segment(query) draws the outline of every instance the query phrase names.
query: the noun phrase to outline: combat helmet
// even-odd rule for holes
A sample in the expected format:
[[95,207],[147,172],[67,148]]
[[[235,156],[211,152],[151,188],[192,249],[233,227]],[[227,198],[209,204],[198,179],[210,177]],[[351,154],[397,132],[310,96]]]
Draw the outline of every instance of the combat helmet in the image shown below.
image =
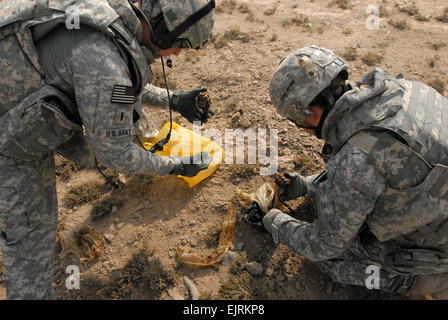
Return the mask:
[[275,71],[272,78],[269,89],[271,100],[279,113],[299,125],[302,123],[307,116],[311,115],[309,108],[310,104],[318,97],[327,100],[326,106],[333,106],[335,98],[331,88],[333,80],[339,75],[343,75],[345,81],[348,77],[348,65],[330,50],[312,45],[308,47],[302,48],[284,57]]
[[167,49],[173,47],[190,48],[199,49],[205,44],[211,35],[212,30],[214,23],[214,16],[215,0],[142,0],[142,11],[149,21],[151,32],[151,40],[159,49]]

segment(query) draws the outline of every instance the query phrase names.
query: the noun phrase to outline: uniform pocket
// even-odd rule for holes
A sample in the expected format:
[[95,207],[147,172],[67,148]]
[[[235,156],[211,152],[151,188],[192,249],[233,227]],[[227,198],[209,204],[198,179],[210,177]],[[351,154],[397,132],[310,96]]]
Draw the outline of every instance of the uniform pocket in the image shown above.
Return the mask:
[[24,102],[12,109],[1,118],[0,123],[1,127],[6,129],[0,134],[0,153],[18,159],[38,159],[56,149],[71,138],[74,133],[81,130],[80,126],[66,118],[66,116],[54,105],[40,99],[31,103]]

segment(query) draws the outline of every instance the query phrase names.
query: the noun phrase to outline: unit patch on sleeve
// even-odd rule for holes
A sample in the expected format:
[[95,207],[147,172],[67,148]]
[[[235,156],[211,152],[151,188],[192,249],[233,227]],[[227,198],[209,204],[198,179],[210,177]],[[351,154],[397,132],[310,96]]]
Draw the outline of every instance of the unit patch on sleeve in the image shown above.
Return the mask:
[[126,104],[134,104],[135,100],[135,91],[133,87],[131,87],[120,85],[114,85],[114,89],[113,87],[111,102],[113,103]]

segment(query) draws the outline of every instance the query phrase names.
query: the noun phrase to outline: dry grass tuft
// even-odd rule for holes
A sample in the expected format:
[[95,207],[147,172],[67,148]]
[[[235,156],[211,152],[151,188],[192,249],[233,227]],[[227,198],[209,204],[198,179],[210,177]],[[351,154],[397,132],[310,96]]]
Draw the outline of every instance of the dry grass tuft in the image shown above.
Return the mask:
[[406,13],[410,16],[415,16],[420,13],[419,10],[414,1],[407,1],[403,2],[400,2],[396,4],[396,7],[400,10],[398,11]]
[[381,63],[383,59],[383,55],[380,53],[373,52],[369,52],[365,54],[364,54],[361,59],[363,63],[364,63],[369,66],[375,66]]
[[427,84],[433,88],[441,94],[443,95],[446,87],[446,82],[441,79],[438,77],[435,79],[433,79],[427,82]]
[[71,188],[68,192],[63,199],[63,203],[69,207],[74,208],[72,207],[85,204],[91,201],[99,199],[103,193],[102,188],[102,184],[95,182],[86,182],[88,183],[81,184]]
[[448,7],[446,7],[441,15],[436,17],[437,20],[441,22],[448,23]]
[[357,52],[356,48],[348,47],[343,54],[343,58],[348,61],[355,61],[359,56],[358,52]]
[[389,24],[397,29],[401,31],[410,29],[410,27],[408,23],[405,19],[397,20],[392,20],[392,19],[388,21]]
[[347,0],[332,0],[334,1],[330,1],[328,7],[331,7],[336,5],[341,9],[345,10],[348,9],[352,9],[353,7],[353,5],[351,1]]

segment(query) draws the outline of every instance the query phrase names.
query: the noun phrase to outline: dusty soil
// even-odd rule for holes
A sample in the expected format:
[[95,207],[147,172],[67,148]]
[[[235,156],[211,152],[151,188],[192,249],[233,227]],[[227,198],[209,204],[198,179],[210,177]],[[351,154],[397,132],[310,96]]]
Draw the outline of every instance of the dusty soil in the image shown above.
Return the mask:
[[[381,56],[377,64],[392,75],[403,73],[407,78],[427,82],[438,79],[441,85],[446,84],[448,71],[447,24],[434,18],[443,14],[447,1],[415,1],[423,16],[432,15],[430,22],[421,21],[396,7],[397,1],[352,1],[353,8],[341,9],[337,3],[329,7],[329,1],[277,1],[267,0],[234,2],[217,0],[218,10],[213,37],[205,50],[184,52],[173,59],[173,68],[167,72],[171,86],[184,89],[206,86],[216,114],[203,128],[217,128],[223,132],[227,128],[270,128],[279,130],[280,173],[296,169],[305,174],[317,173],[325,167],[319,153],[323,144],[279,116],[270,103],[268,88],[271,75],[282,57],[293,50],[312,44],[329,48],[342,56],[354,51],[355,61],[350,61],[351,79],[356,80],[372,69],[366,55]],[[272,181],[272,177],[258,175],[258,168],[223,164],[212,177],[191,190],[182,180],[172,177],[126,177],[125,187],[120,192],[105,188],[103,197],[113,197],[121,199],[122,204],[109,215],[92,221],[90,213],[94,202],[70,208],[64,205],[63,198],[71,187],[90,181],[105,182],[94,170],[74,170],[66,177],[58,176],[59,218],[61,226],[69,228],[80,222],[90,223],[106,236],[104,255],[100,259],[80,265],[82,275],[89,274],[106,280],[124,267],[134,254],[144,247],[151,250],[164,268],[175,272],[175,284],[165,289],[158,299],[188,299],[189,295],[182,281],[182,275],[186,275],[195,282],[203,298],[222,298],[221,285],[227,285],[230,278],[230,264],[199,270],[177,265],[175,250],[180,245],[209,252],[216,246],[218,231],[226,212],[226,204],[232,197],[237,186],[244,191],[254,192],[263,182]],[[261,276],[249,276],[243,288],[236,286],[234,298],[265,299],[401,299],[405,297],[333,283],[306,259],[293,253],[282,245],[274,245],[268,233],[248,225],[239,217],[234,242],[234,251],[241,256],[247,255],[247,260],[261,262],[264,270]],[[55,288],[59,299],[89,298],[89,293],[69,292],[65,289],[65,266],[62,258],[58,257]],[[382,17],[379,30],[368,30],[364,24],[367,18],[366,9],[370,4],[382,5]],[[312,205],[304,199],[290,203],[297,217],[310,221],[312,217]],[[147,106],[147,111],[158,128],[170,119],[168,111]],[[120,298],[144,299],[149,297],[147,293],[140,291]],[[173,120],[188,128],[192,125],[176,114]],[[410,29],[399,30],[391,24],[391,20],[399,22]],[[0,298],[5,298],[4,284],[0,282]],[[155,70],[160,70],[160,65],[156,63]]]

